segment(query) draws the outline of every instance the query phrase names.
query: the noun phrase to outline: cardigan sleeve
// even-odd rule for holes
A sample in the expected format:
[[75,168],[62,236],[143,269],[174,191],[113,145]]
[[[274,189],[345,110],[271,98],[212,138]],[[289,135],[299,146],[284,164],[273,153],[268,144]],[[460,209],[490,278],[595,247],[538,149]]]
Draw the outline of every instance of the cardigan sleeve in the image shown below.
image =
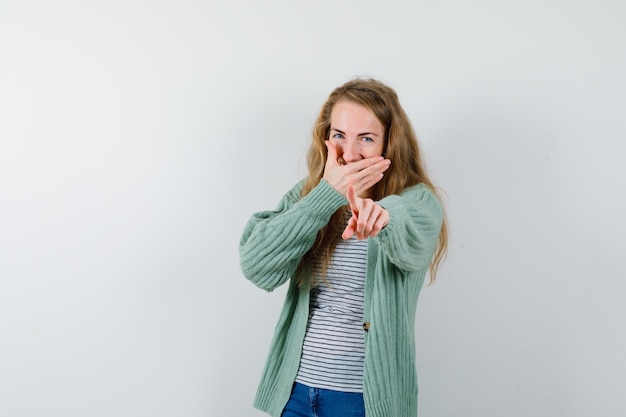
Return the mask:
[[413,271],[428,268],[436,247],[443,220],[443,209],[438,199],[431,190],[422,184],[416,186],[409,188],[399,195],[392,195],[384,198],[377,203],[389,212],[389,222],[381,231],[378,236],[374,238],[390,261],[399,268],[406,271]]
[[346,199],[323,179],[306,197],[300,198],[301,182],[283,197],[275,210],[255,213],[245,226],[239,245],[240,265],[244,276],[260,288],[271,291],[280,286],[294,275],[300,261],[313,244],[319,230],[326,225],[334,212],[347,203]]

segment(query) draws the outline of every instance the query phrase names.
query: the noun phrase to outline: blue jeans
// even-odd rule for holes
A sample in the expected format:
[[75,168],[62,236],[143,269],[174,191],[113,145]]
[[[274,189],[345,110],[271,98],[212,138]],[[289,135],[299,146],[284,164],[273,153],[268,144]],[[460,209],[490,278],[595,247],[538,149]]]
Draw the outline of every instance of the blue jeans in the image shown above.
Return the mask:
[[292,390],[291,396],[280,417],[365,417],[365,407],[362,393],[351,393],[318,388],[309,387],[299,383],[295,383]]

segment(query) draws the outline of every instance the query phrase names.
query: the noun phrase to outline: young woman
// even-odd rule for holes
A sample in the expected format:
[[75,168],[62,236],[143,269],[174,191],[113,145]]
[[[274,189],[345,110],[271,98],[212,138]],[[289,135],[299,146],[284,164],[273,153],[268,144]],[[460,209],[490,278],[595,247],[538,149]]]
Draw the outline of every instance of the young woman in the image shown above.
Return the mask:
[[427,176],[415,134],[394,90],[377,80],[355,79],[335,89],[323,106],[315,124],[308,160],[309,176],[297,184],[283,197],[274,211],[265,211],[254,214],[245,227],[240,243],[240,263],[244,275],[258,287],[270,291],[289,281],[289,290],[276,328],[254,406],[276,417],[316,416],[321,417],[413,417],[417,415],[417,382],[415,362],[414,325],[417,299],[429,269],[432,282],[446,251],[447,239],[444,211],[434,186]]

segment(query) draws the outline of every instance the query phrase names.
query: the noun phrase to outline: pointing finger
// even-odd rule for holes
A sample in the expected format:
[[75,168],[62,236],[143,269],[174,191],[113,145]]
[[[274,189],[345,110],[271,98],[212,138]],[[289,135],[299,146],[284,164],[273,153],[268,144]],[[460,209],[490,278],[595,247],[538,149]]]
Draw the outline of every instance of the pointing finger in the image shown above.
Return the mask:
[[350,205],[350,207],[352,211],[355,215],[358,214],[358,204],[357,197],[355,189],[353,185],[349,185],[347,188],[346,197],[347,198]]

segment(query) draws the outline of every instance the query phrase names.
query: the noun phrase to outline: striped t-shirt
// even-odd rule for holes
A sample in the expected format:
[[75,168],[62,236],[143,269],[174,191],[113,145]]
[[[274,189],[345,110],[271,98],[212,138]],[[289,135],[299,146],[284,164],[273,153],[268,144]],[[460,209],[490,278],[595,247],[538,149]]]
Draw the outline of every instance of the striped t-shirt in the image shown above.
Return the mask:
[[313,269],[314,278],[320,283],[311,290],[310,311],[299,370],[296,378],[297,382],[314,387],[349,392],[363,392],[363,371],[365,352],[363,322],[364,292],[366,268],[367,240],[358,240],[353,236],[349,241],[341,239],[335,249],[326,272],[326,279],[329,285],[321,279],[322,262],[314,262]]

